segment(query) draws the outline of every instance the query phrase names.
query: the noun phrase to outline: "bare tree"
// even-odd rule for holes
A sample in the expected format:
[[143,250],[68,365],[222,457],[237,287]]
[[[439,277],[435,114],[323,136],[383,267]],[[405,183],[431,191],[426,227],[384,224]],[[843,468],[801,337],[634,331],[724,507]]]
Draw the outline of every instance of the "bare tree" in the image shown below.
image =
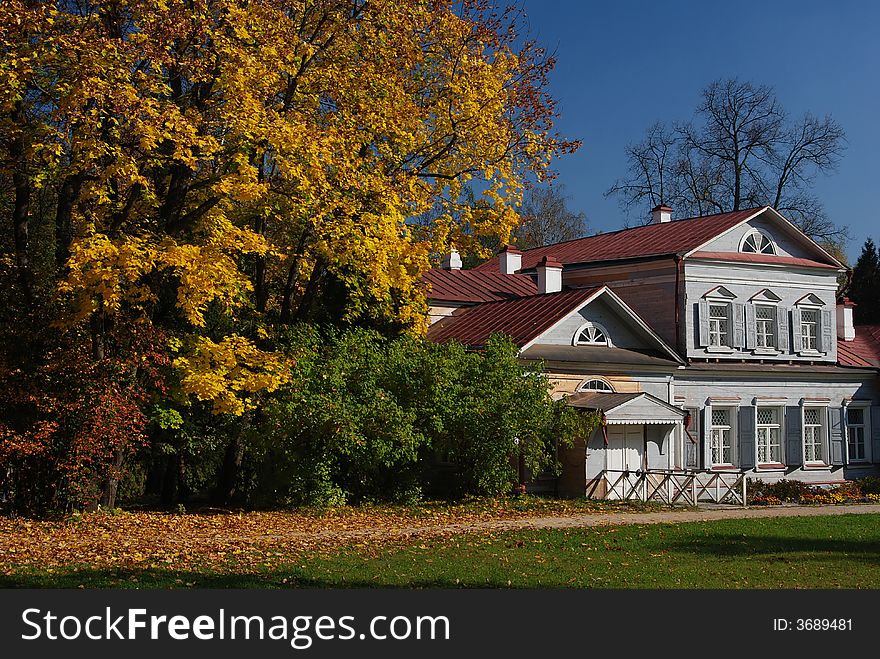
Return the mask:
[[848,236],[847,229],[832,222],[811,189],[817,175],[835,171],[845,149],[846,141],[842,127],[830,116],[820,118],[808,113],[795,121],[789,121],[771,87],[733,79],[714,81],[704,89],[692,120],[669,129],[661,124],[652,124],[642,142],[627,147],[628,173],[612,185],[605,196],[616,196],[628,212],[635,210],[647,222],[648,209],[661,202],[670,205],[680,214],[699,216],[770,204],[792,220],[806,233],[823,244],[842,244]]
[[588,228],[586,216],[583,212],[573,212],[568,207],[569,196],[565,194],[564,186],[560,185],[530,188],[525,194],[520,214],[523,220],[514,232],[514,242],[520,249],[529,249],[586,236]]

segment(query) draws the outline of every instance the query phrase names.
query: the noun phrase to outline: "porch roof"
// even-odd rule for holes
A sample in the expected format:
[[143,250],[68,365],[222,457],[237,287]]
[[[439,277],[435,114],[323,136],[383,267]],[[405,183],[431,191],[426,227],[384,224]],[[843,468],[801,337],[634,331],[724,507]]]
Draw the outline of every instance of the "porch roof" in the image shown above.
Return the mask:
[[676,424],[682,421],[686,414],[684,410],[671,405],[648,393],[624,393],[594,392],[590,391],[573,394],[566,398],[567,405],[579,408],[602,411],[607,424],[644,424],[661,425]]

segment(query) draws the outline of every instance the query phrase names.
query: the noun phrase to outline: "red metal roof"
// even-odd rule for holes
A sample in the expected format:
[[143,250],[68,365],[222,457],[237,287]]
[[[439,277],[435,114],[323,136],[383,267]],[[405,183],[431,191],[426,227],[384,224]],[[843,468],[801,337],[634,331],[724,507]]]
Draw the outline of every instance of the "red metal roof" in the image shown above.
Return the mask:
[[836,266],[804,258],[776,255],[734,252],[721,252],[699,251],[692,254],[689,258],[715,260],[734,261],[765,264],[775,264],[795,266],[821,268],[836,270]]
[[538,295],[482,304],[461,310],[431,326],[428,331],[428,338],[437,342],[456,340],[468,346],[482,347],[492,334],[498,332],[508,335],[519,348],[541,334],[604,287],[584,289],[576,289],[555,293]]
[[[533,269],[544,256],[551,256],[566,265],[570,264],[678,254],[683,254],[693,250],[759,212],[761,207],[746,210],[648,225],[572,240],[526,251],[522,258],[522,269]],[[477,267],[478,271],[499,270],[498,258],[496,257]]]
[[844,366],[859,367],[880,367],[880,326],[866,326],[856,326],[856,335],[853,341],[838,340],[838,363]]
[[489,302],[537,294],[537,288],[535,283],[529,276],[486,271],[431,269],[424,274],[423,281],[429,284],[428,297],[431,301],[473,303]]

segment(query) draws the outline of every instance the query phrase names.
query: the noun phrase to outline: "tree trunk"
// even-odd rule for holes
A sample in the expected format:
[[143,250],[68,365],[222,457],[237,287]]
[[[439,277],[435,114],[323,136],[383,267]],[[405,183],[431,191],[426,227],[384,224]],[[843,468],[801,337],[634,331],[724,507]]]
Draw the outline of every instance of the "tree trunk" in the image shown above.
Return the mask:
[[286,323],[290,322],[294,290],[299,277],[299,273],[302,261],[302,256],[309,234],[308,230],[304,230],[301,236],[298,244],[296,253],[293,257],[282,294],[282,298],[280,310],[280,323]]
[[223,463],[218,475],[215,497],[216,502],[223,505],[228,505],[234,498],[237,492],[237,481],[244,454],[244,445],[239,436],[235,436],[230,440],[225,453]]
[[318,289],[319,282],[323,276],[324,268],[324,261],[319,257],[315,264],[294,318],[296,320],[303,320],[307,315],[310,310]]
[[[12,180],[14,191],[14,204],[12,218],[18,280],[27,307],[32,309],[34,301],[34,281],[29,262],[29,233],[28,224],[32,190],[31,185],[27,172],[27,164],[25,156],[25,144],[23,135],[20,133],[10,142],[9,151],[13,166]],[[11,113],[11,117],[14,123],[22,122],[22,113],[20,100]]]
[[109,475],[104,481],[100,503],[103,507],[112,509],[116,507],[116,503],[119,481],[119,477],[122,472],[122,468],[124,455],[121,449],[115,449],[113,455],[113,459]]
[[69,249],[72,238],[72,231],[71,220],[74,204],[80,193],[84,177],[80,174],[67,176],[62,184],[58,194],[55,222],[56,246],[55,251],[57,268],[61,269],[69,257]]

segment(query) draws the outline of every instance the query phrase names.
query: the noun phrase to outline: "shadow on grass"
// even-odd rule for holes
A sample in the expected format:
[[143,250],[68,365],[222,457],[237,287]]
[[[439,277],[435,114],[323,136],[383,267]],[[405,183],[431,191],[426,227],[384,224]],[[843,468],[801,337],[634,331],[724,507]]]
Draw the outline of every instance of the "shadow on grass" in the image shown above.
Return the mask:
[[104,571],[84,570],[48,575],[44,573],[9,575],[0,575],[0,589],[48,588],[74,589],[83,588],[156,589],[180,589],[197,588],[220,589],[286,589],[290,588],[307,589],[340,588],[463,588],[470,587],[493,588],[509,588],[507,581],[473,584],[463,583],[454,575],[423,580],[414,580],[392,585],[368,580],[354,580],[337,578],[325,579],[299,575],[292,571],[278,570],[252,574],[212,574],[181,572],[170,572],[149,569]]
[[880,564],[880,541],[825,538],[798,538],[767,536],[745,536],[732,534],[722,535],[715,534],[710,537],[690,537],[686,540],[669,543],[668,549],[673,552],[711,556],[738,557],[753,555],[784,554],[819,554],[832,559],[851,560],[856,558],[861,561],[866,560]]

